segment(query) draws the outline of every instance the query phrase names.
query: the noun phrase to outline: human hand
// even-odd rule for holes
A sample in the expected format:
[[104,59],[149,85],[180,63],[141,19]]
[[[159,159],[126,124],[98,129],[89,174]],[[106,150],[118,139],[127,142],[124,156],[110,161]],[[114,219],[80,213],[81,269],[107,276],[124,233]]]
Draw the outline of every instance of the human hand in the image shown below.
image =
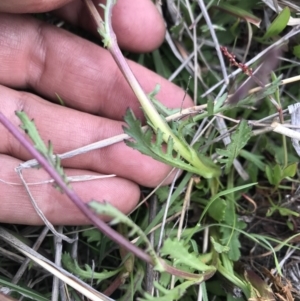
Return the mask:
[[[17,110],[24,110],[34,121],[44,142],[50,140],[54,147],[54,153],[62,153],[122,133],[122,121],[126,110],[129,106],[141,120],[143,115],[138,102],[109,53],[100,47],[77,36],[28,16],[2,13],[0,17],[0,78],[1,112],[17,126],[21,123],[14,113]],[[140,192],[138,184],[153,187],[160,183],[169,172],[171,168],[128,147],[123,142],[62,161],[67,175],[83,175],[116,174],[116,177],[90,181],[72,183],[72,187],[85,202],[92,199],[106,200],[125,213],[131,211],[139,200]],[[0,221],[12,223],[41,224],[42,222],[35,212],[25,191],[14,169],[21,162],[32,158],[0,123],[0,167],[0,192],[1,200]],[[119,0],[113,11],[113,24],[120,46],[124,49],[138,52],[149,51],[159,46],[164,36],[164,24],[150,0],[133,1],[127,0]],[[37,12],[57,9],[56,13],[63,19],[92,30],[92,23],[82,1],[52,0],[45,1],[35,0],[20,1],[12,0],[0,2],[0,11],[12,13]],[[52,224],[85,224],[89,221],[83,216],[67,197],[48,184],[29,186],[38,205]],[[133,62],[128,62],[147,94],[153,90],[157,83],[162,87],[158,97],[167,107],[179,107],[184,96],[183,91],[154,73]],[[50,178],[44,170],[31,169],[22,171],[27,183],[36,183]],[[63,99],[66,106],[57,105],[56,93]],[[190,99],[185,99],[184,107],[192,105]],[[169,183],[173,177],[169,177],[165,183]]]

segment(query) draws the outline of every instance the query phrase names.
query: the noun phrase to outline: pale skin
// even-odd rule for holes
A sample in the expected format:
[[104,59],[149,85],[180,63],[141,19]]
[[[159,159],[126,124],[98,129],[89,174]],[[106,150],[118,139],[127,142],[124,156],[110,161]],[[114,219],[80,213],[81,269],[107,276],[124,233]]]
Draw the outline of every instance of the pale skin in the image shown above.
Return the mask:
[[[56,27],[43,23],[23,13],[54,11],[64,20],[93,31],[93,24],[81,0],[23,0],[0,1],[0,78],[1,112],[17,126],[21,123],[13,112],[23,109],[35,122],[41,136],[45,141],[52,140],[55,153],[61,153],[122,133],[123,117],[127,108],[131,107],[139,118],[143,118],[140,106],[108,52],[97,45]],[[112,146],[70,159],[62,161],[67,175],[94,174],[116,174],[117,177],[71,184],[73,188],[85,202],[94,199],[108,201],[125,213],[131,212],[140,199],[140,185],[154,187],[163,180],[171,168],[127,147],[123,142]],[[43,223],[35,212],[14,169],[23,161],[32,158],[0,123],[0,222],[37,225]],[[163,40],[165,31],[163,21],[155,7],[150,0],[119,0],[113,11],[113,26],[116,32],[119,44],[124,49],[137,52],[148,52],[158,47]],[[33,196],[48,219],[54,224],[85,224],[90,223],[67,198],[49,184],[30,186]],[[184,93],[181,89],[156,74],[133,62],[129,62],[134,73],[147,93],[153,90],[157,83],[162,86],[158,98],[164,105],[173,108],[181,106]],[[27,183],[41,182],[50,178],[43,170],[30,169],[23,172]],[[188,96],[183,103],[184,108],[193,105]],[[55,93],[64,100],[66,107],[59,105]],[[171,182],[172,176],[165,181],[165,185]],[[16,184],[7,184],[2,181]]]

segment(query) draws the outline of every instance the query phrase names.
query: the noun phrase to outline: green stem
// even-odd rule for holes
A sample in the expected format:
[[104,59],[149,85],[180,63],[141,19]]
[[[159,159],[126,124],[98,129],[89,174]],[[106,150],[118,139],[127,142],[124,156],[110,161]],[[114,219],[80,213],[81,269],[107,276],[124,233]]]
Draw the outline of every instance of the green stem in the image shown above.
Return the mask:
[[[274,96],[276,100],[278,103],[278,107],[280,108],[278,112],[279,112],[279,118],[281,123],[284,124],[284,117],[282,113],[282,107],[281,103],[280,96],[279,88],[277,87],[276,91]],[[287,145],[286,136],[284,135],[282,135],[282,141],[284,153],[284,166],[285,168],[288,164],[288,158]],[[274,72],[271,72],[271,75],[272,81],[276,81],[277,79],[277,78]]]
[[240,288],[242,290],[246,297],[246,299],[250,298],[251,294],[246,284],[240,279],[235,275],[233,270],[231,261],[228,259],[226,255],[222,253],[221,256],[222,260],[223,261],[219,260],[217,268],[218,272],[224,277],[236,286]]
[[105,45],[113,57],[119,68],[138,99],[146,116],[152,125],[154,131],[157,132],[158,128],[163,134],[163,140],[167,143],[170,138],[173,140],[174,150],[180,154],[185,160],[198,169],[198,174],[206,178],[211,178],[219,175],[220,171],[214,164],[204,164],[200,159],[196,151],[184,143],[174,134],[165,120],[159,114],[152,103],[148,98],[134,75],[118,46],[116,37],[111,24],[112,9],[114,0],[107,0],[107,4],[105,8],[105,24],[103,29],[103,22],[99,22],[99,15],[96,19],[94,16],[94,12],[91,11],[95,22],[97,23],[99,33],[103,38]]

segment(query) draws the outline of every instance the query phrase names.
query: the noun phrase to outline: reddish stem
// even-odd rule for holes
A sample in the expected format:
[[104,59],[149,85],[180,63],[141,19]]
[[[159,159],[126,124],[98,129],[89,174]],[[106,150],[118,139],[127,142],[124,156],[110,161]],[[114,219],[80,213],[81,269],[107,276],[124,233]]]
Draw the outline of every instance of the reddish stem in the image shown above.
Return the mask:
[[152,263],[151,257],[146,253],[142,250],[131,243],[102,220],[92,211],[89,208],[79,197],[75,192],[68,187],[61,177],[54,168],[48,162],[31,144],[11,122],[0,112],[0,121],[7,129],[22,145],[39,163],[48,173],[72,201],[89,220],[105,235],[134,254],[141,259],[148,263]]

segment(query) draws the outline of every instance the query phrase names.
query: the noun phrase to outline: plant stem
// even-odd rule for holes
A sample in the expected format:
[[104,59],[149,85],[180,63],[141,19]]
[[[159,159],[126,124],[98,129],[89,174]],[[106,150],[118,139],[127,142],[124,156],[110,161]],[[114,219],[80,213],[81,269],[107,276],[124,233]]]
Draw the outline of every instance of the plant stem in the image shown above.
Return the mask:
[[227,279],[236,286],[240,288],[243,292],[248,300],[248,299],[251,295],[246,283],[245,283],[235,275],[232,267],[232,263],[227,257],[227,255],[221,254],[222,262],[219,258],[218,264],[218,268],[217,269],[220,274]]
[[89,208],[79,197],[75,192],[68,187],[61,177],[54,168],[48,162],[31,144],[12,123],[0,112],[0,121],[7,129],[22,145],[39,163],[48,173],[72,201],[89,220],[104,234],[108,237],[134,254],[141,259],[148,263],[152,263],[151,257],[145,252],[131,243],[102,220],[93,212]]
[[181,141],[172,131],[166,121],[166,120],[161,117],[155,108],[153,104],[148,98],[129,66],[118,46],[117,39],[112,27],[111,20],[112,10],[114,2],[113,0],[108,0],[105,9],[105,23],[104,27],[100,16],[95,17],[96,11],[93,2],[90,0],[85,0],[87,6],[90,11],[97,26],[99,34],[103,37],[103,41],[108,50],[111,54],[122,73],[138,99],[146,116],[150,121],[155,132],[160,129],[163,134],[163,140],[167,143],[170,138],[173,140],[174,150],[180,154],[184,159],[197,168],[200,175],[206,178],[211,178],[219,175],[219,169],[212,165],[205,165],[200,159],[196,151],[191,147]]

